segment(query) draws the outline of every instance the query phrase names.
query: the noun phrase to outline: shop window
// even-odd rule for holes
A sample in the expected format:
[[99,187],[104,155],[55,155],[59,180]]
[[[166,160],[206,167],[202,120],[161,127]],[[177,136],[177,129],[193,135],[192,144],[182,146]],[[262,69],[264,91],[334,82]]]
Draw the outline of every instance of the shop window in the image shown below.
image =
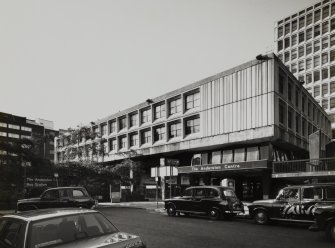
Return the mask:
[[207,163],[202,162],[202,155],[200,154],[193,154],[192,160],[191,163],[192,166],[198,165],[207,164]]
[[221,162],[221,158],[222,156],[221,151],[215,151],[213,152],[212,153],[211,160],[211,164],[220,164]]
[[228,163],[233,162],[233,150],[226,150],[222,151],[222,163]]
[[258,147],[248,147],[247,150],[247,156],[246,160],[249,161],[254,161],[259,160],[259,151]]
[[241,148],[237,149],[234,149],[234,162],[244,162],[245,160],[245,148]]

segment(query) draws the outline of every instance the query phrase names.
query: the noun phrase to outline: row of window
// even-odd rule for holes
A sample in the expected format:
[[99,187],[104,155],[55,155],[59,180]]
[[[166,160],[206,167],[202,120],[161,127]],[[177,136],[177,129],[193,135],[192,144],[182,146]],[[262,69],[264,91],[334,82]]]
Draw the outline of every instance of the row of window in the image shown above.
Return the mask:
[[[170,139],[182,136],[182,124],[181,119],[167,124],[167,126],[163,125],[159,125],[155,127],[142,130],[138,132],[129,133],[128,135],[122,135],[116,138],[109,139],[109,147],[110,151],[115,151],[121,149],[148,144],[152,144],[152,140],[154,142],[170,140]],[[200,133],[200,120],[199,116],[194,116],[190,118],[184,120],[184,130],[185,136],[195,133]],[[127,143],[130,145],[127,147]]]
[[304,93],[302,91],[299,87],[299,86],[294,84],[294,80],[289,77],[286,77],[285,73],[281,71],[280,70],[279,76],[278,89],[279,93],[293,105],[295,105],[295,109],[299,109],[305,115],[315,122],[322,125],[323,128],[325,126],[321,124],[325,122],[325,117],[324,115],[321,119],[321,112],[317,110],[317,106],[315,106],[311,98],[309,97]]
[[13,133],[1,132],[0,130],[0,136],[4,137],[15,138],[19,139],[21,136],[21,139],[31,139],[31,136],[25,135],[21,135]]
[[[100,129],[98,126],[93,127],[93,131],[103,136],[109,133],[115,133],[125,129],[128,127],[129,128],[152,122],[152,115],[153,117],[153,122],[159,119],[168,117],[175,114],[182,112],[182,97],[178,96],[167,100],[167,103],[165,105],[165,101],[155,104],[150,109],[150,107],[139,110],[124,116],[119,117],[106,123],[100,125]],[[194,109],[198,108],[200,105],[200,94],[199,89],[190,93],[186,93],[183,98],[184,100],[184,112]]]
[[8,128],[13,129],[19,130],[31,132],[32,130],[32,128],[23,126],[20,127],[19,125],[9,124],[2,122],[0,122],[0,127]]
[[[279,123],[297,134],[307,138],[307,136],[311,134],[317,130],[317,127],[310,122],[299,113],[295,111],[292,107],[288,106],[283,100],[279,100]],[[315,120],[320,126],[324,126],[326,122],[329,122],[325,119],[326,118],[321,116],[320,112],[317,112],[313,111],[313,121],[315,118]]]
[[[329,53],[329,57],[334,61],[334,50],[328,51],[325,49],[329,49],[329,43],[332,47],[335,46],[335,35],[333,35],[330,40],[330,44],[327,36],[326,39],[322,39],[322,50],[320,49],[320,41],[318,40],[314,42],[314,53],[313,50],[312,43],[309,43],[305,45],[299,46],[298,48],[294,48],[290,50],[285,51],[284,53],[280,53],[278,54],[278,58],[285,63],[286,63],[293,60],[304,57],[304,56],[315,55],[314,58],[318,58],[319,62],[320,60],[320,52],[323,51],[322,52],[321,56],[324,62],[324,60],[328,61],[328,53]],[[327,56],[327,58],[323,58],[323,57]]]
[[296,31],[299,29],[303,28],[319,21],[322,19],[323,20],[327,18],[331,15],[335,15],[335,4],[332,4],[330,8],[330,5],[325,6],[321,9],[318,9],[313,12],[307,14],[307,15],[299,17],[299,19],[292,20],[292,21],[278,27],[277,37],[279,38],[283,36]]
[[[295,46],[302,43],[306,41],[307,42],[313,38],[318,38],[314,40],[314,45],[315,51],[321,50],[320,49],[320,40],[318,36],[321,34],[320,31],[320,26],[315,26],[314,29],[314,37],[313,35],[312,28],[306,30],[306,32],[303,31],[298,34],[295,34],[290,37],[283,39],[277,41],[277,50],[280,51],[287,48]],[[329,43],[334,46],[334,34],[330,34],[332,35],[327,35],[321,38],[322,46],[323,50],[324,49],[329,46]],[[326,24],[322,26],[322,35],[323,35],[329,32],[329,27],[327,23],[324,23]],[[335,19],[333,19],[330,28],[330,32],[334,31],[335,29]]]

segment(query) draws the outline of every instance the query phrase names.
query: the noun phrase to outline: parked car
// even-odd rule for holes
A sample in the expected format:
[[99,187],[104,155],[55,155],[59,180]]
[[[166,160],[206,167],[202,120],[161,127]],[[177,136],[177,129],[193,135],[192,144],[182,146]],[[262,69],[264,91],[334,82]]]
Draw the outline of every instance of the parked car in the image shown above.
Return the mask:
[[325,231],[326,237],[330,240],[334,242],[335,242],[335,204],[329,204],[331,205],[326,205],[321,207],[317,207],[314,212],[315,219],[315,223],[311,226],[310,225],[309,230],[314,231]]
[[250,216],[254,218],[255,222],[259,224],[265,224],[270,220],[293,221],[298,222],[313,223],[315,208],[324,204],[335,203],[335,184],[310,184],[308,185],[301,185],[285,187],[279,191],[279,193],[275,199],[254,201],[253,203],[248,206]]
[[94,247],[141,248],[146,248],[139,236],[121,232],[103,215],[99,212],[95,210],[81,209],[69,209],[48,209],[32,211],[28,211],[0,217],[0,247],[32,248],[47,247],[60,247],[65,248],[76,247],[85,248]]
[[97,201],[94,200],[88,193],[85,188],[81,187],[60,187],[48,189],[42,193],[40,197],[36,198],[22,199],[17,201],[17,211],[23,211],[40,209],[53,208],[76,207],[93,208],[97,205]]
[[237,198],[233,189],[227,187],[211,186],[197,186],[193,187],[190,187],[185,190],[185,194],[183,196],[165,200],[165,208],[169,216],[175,216],[176,214],[183,213],[187,215],[191,213],[194,214],[208,215],[212,219],[216,220],[222,218],[220,217],[227,218],[234,216],[239,213],[243,213],[243,205],[239,199]]

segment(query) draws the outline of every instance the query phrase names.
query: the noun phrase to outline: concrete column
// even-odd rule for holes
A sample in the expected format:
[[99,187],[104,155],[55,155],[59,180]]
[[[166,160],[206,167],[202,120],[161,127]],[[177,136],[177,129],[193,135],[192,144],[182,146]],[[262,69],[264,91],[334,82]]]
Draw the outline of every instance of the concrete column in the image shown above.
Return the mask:
[[269,196],[271,188],[271,171],[269,170],[262,172],[262,181],[263,195],[263,199],[269,199]]
[[161,199],[164,200],[165,200],[165,177],[161,177],[161,186],[160,184],[161,188]]

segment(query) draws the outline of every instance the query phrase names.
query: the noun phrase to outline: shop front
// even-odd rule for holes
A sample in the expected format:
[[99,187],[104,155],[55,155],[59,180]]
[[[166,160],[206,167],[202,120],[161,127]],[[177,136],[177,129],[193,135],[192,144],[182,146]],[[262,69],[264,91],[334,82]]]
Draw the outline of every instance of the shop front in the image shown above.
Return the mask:
[[270,193],[271,171],[269,167],[270,163],[268,160],[260,160],[258,161],[252,161],[231,163],[188,166],[178,168],[178,173],[180,177],[180,182],[181,190],[189,186],[206,185],[214,185],[232,187],[240,199],[246,201],[252,201],[262,199],[268,199]]

